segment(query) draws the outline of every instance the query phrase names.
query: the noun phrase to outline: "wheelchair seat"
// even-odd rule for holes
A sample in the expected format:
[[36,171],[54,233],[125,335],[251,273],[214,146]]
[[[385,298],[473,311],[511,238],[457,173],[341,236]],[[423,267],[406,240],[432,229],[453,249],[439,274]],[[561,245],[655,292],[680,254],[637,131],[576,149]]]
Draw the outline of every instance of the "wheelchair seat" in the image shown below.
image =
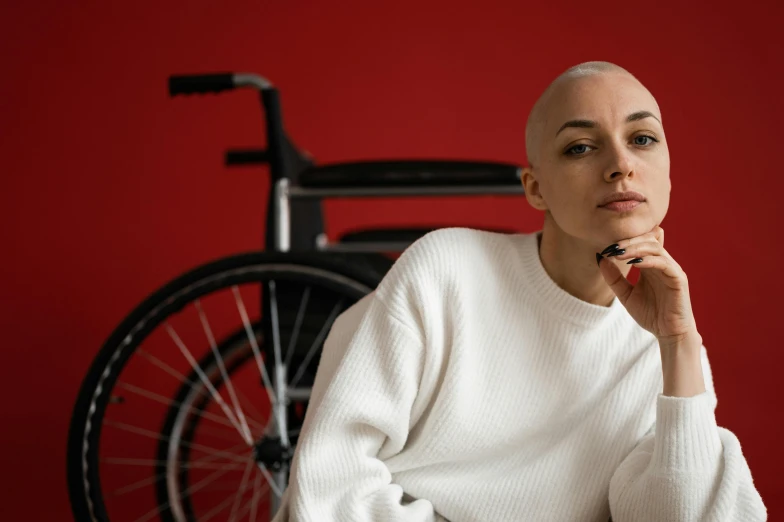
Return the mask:
[[520,186],[520,166],[512,164],[496,162],[434,160],[393,160],[391,161],[365,161],[316,165],[305,168],[298,176],[298,184],[304,188],[318,189],[323,188],[360,188],[409,186],[414,187],[475,186]]
[[[321,251],[344,252],[401,252],[417,240],[425,235],[442,227],[430,227],[386,228],[367,229],[351,231],[338,237],[336,242],[329,244],[323,239],[317,247]],[[491,228],[483,227],[483,230],[509,234],[518,233],[518,231],[510,228],[495,227]]]
[[[339,237],[339,243],[345,243],[380,242],[401,242],[412,243],[426,234],[444,227],[413,227],[409,228],[384,228],[360,230],[349,232]],[[482,228],[489,231],[510,234],[517,233],[518,231],[508,228]]]

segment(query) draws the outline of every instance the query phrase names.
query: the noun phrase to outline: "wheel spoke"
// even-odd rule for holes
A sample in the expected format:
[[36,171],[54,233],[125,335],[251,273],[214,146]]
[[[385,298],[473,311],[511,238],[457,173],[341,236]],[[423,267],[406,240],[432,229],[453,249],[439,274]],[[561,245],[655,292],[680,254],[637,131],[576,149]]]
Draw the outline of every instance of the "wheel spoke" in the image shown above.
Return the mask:
[[[234,426],[224,417],[203,410],[199,410],[180,401],[174,401],[164,396],[124,382],[117,382],[116,386],[120,388],[162,404],[179,408],[185,408],[188,412],[230,428]],[[233,428],[230,432],[236,434]],[[257,423],[259,428],[263,427]]]
[[[214,472],[190,487],[183,492],[182,497],[186,497],[208,485],[210,483],[216,480],[221,476],[231,470],[229,469],[225,469],[223,470],[219,470]],[[153,518],[164,509],[168,508],[170,504],[170,501],[160,504],[153,510],[134,521],[135,522],[145,522]]]
[[279,314],[277,302],[277,290],[275,281],[269,281],[268,286],[270,294],[271,308],[270,306],[271,320],[273,328],[272,332],[273,336],[273,352],[276,366],[280,366],[282,363],[282,355],[280,335]]
[[290,368],[292,358],[294,354],[294,350],[300,331],[309,299],[311,290],[311,285],[305,288],[298,310],[291,338],[288,346],[285,360],[286,368]]
[[299,367],[295,375],[292,379],[289,385],[292,387],[296,386],[306,369],[317,349],[323,342],[330,328],[342,309],[344,300],[342,298],[334,307],[329,316],[307,353],[305,358]]
[[255,419],[260,419],[265,417],[255,409],[252,401],[243,393],[241,389],[235,387],[235,391],[240,402],[244,404],[245,409],[248,413],[253,415],[253,417],[247,417],[248,422],[261,432],[265,430],[266,426],[265,424]]
[[254,461],[251,458],[245,468],[240,488],[236,494],[230,495],[220,504],[209,511],[199,518],[199,522],[205,522],[212,518],[213,516],[222,511],[232,503],[232,509],[230,513],[229,521],[232,522],[238,505],[247,487],[247,480],[250,472],[253,468]]
[[[169,464],[167,461],[150,459],[120,458],[100,458],[101,462],[106,464],[132,466],[165,466]],[[190,469],[222,469],[226,464],[217,464],[203,463],[199,464],[195,463],[189,464],[181,464],[180,467]],[[241,464],[236,464],[234,469],[242,469]],[[240,455],[236,455],[237,457],[241,457]]]
[[[244,507],[239,511],[237,516],[237,520],[242,520],[245,515],[249,513],[253,505],[253,497],[247,501]],[[254,496],[258,495],[259,496],[266,492],[269,488],[265,484],[261,484],[261,488],[257,490],[254,486]],[[258,474],[255,479],[260,483],[260,478]]]
[[[199,427],[199,430],[204,434],[208,434],[226,441],[232,442],[236,442],[237,438],[237,432],[233,430],[229,432],[226,428],[217,428],[213,426],[209,425],[204,425]],[[246,449],[248,449],[247,443],[244,443]],[[226,434],[230,433],[231,435]]]
[[234,495],[232,494],[226,498],[219,504],[203,515],[199,518],[199,522],[205,522],[211,519],[216,515],[227,508],[231,503],[233,499]]
[[152,477],[146,478],[114,490],[112,494],[115,498],[126,494],[141,488],[148,485],[153,484],[157,482],[165,477],[165,472],[157,474]]
[[280,498],[282,496],[282,492],[275,483],[273,478],[266,467],[265,463],[258,462],[258,467],[262,474],[266,480],[269,487],[273,491],[276,496]]
[[205,374],[198,363],[174,329],[167,321],[165,327],[171,338],[178,347],[183,355],[190,364],[201,380],[204,385],[210,392],[213,398],[226,415],[229,420],[250,447],[253,443],[252,438],[243,429],[239,424],[236,418]]
[[258,502],[260,495],[260,485],[261,487],[260,475],[257,474],[254,481],[254,492],[251,503],[251,512],[249,516],[249,522],[255,522],[257,513]]
[[[135,482],[115,490],[111,493],[115,497],[120,496],[136,490],[149,484],[154,483],[162,479],[167,475],[165,471],[155,475],[155,476]],[[209,455],[193,461],[193,464],[200,463],[205,463],[213,461],[220,457],[220,455]],[[239,448],[239,447],[246,448],[244,443],[240,445],[232,447],[222,451],[221,453],[227,453]],[[244,460],[238,455],[235,456],[241,461]]]
[[206,316],[201,305],[200,300],[197,299],[193,304],[197,309],[202,325],[211,347],[214,356],[224,382],[228,391],[231,400],[240,423],[245,434],[246,439],[251,439],[253,438],[244,414],[235,393],[233,385],[226,370],[224,362],[219,350]]
[[270,308],[272,324],[274,361],[276,370],[275,383],[275,393],[276,399],[273,413],[275,417],[282,446],[287,449],[290,445],[287,433],[286,410],[284,406],[286,403],[286,396],[285,369],[282,365],[282,355],[280,335],[280,329],[277,296],[277,288],[274,280],[268,282],[271,306]]
[[253,469],[254,461],[249,461],[244,471],[240,487],[241,488],[237,491],[229,518],[229,522],[233,522],[237,519],[235,519],[239,505],[247,487],[250,474]]
[[[136,353],[140,355],[152,364],[176,379],[183,384],[194,390],[200,395],[209,395],[209,392],[188,379],[187,377],[153,355],[141,349],[137,349]],[[235,389],[239,399],[245,402],[246,410],[250,411],[257,418],[263,417],[252,405],[251,401],[239,389]],[[246,419],[257,428],[263,431],[265,427],[263,423],[253,418]]]
[[[249,342],[253,351],[256,362],[258,367],[274,412],[278,406],[275,398],[271,391],[273,388],[269,377],[266,370],[265,365],[261,356],[260,350],[251,326],[247,311],[236,284],[232,289],[237,307],[243,322]],[[272,417],[277,423],[277,416],[273,413]]]
[[[104,425],[115,427],[125,431],[161,441],[168,441],[172,439],[169,436],[161,435],[156,432],[133,426],[123,423],[106,420],[104,420]],[[233,454],[229,453],[207,446],[200,444],[180,441],[178,446],[183,446],[202,451],[206,453],[211,453],[217,455],[224,455],[229,459],[244,462],[245,459],[240,458]]]

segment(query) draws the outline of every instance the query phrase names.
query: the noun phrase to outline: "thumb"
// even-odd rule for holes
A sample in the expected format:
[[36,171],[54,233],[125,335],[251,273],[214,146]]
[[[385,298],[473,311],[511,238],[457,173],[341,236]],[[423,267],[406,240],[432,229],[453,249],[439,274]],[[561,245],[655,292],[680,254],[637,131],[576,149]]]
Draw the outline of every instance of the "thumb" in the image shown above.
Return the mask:
[[597,252],[597,262],[601,273],[605,281],[619,299],[624,302],[633,289],[633,286],[621,272],[619,268],[609,259],[602,258]]

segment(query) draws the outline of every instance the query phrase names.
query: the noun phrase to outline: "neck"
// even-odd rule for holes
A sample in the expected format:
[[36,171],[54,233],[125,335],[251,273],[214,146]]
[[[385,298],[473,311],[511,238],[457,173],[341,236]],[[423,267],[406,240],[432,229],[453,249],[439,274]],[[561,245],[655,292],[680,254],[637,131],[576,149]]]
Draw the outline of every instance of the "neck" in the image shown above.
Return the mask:
[[[596,263],[595,253],[600,252],[608,245],[597,245],[566,234],[554,221],[548,212],[546,216],[539,242],[539,254],[543,267],[552,280],[562,289],[577,298],[592,304],[603,306],[610,306],[615,296],[613,292],[604,280]],[[624,276],[628,276],[631,266],[624,264],[617,265]]]

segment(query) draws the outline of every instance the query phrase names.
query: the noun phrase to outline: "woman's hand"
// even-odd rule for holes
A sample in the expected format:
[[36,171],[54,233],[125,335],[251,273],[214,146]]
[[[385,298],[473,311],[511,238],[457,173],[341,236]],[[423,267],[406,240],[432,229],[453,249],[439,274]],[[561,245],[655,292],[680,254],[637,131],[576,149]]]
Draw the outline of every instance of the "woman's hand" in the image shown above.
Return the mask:
[[692,311],[686,274],[663,247],[664,230],[657,226],[653,231],[633,238],[623,240],[607,248],[603,253],[609,258],[633,264],[640,268],[640,276],[636,285],[629,283],[614,262],[603,258],[597,252],[597,258],[602,276],[635,321],[658,338],[662,359],[663,383],[663,394],[667,396],[690,397],[706,392],[700,355],[702,339],[697,330]]
[[[691,305],[687,276],[679,265],[664,248],[664,230],[657,225],[652,231],[642,235],[621,241],[608,247],[601,255],[606,255],[607,259],[597,257],[601,273],[607,283],[635,321],[658,338],[661,343],[672,343],[694,336],[697,331]],[[632,285],[623,275],[617,265],[610,259],[636,265],[640,270],[640,276],[636,285]]]

